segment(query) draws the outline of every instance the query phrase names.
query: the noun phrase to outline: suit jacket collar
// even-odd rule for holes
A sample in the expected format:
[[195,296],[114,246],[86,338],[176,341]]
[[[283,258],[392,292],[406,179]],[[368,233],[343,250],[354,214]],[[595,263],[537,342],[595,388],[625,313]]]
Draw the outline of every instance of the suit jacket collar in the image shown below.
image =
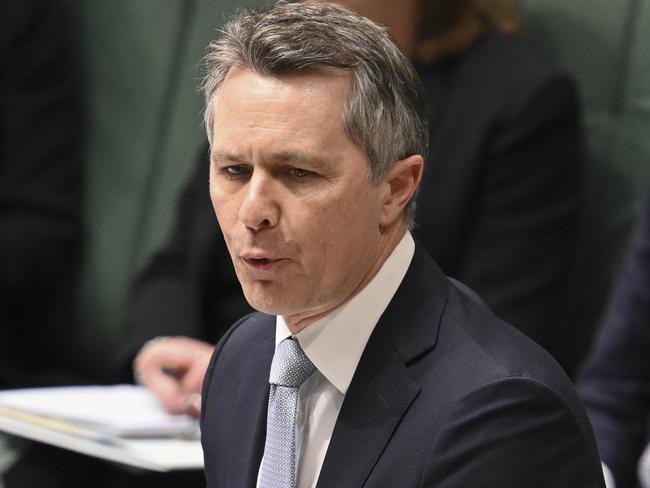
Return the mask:
[[[448,298],[448,286],[446,278],[421,246],[417,245],[414,257],[406,275],[391,303],[377,325],[366,347],[341,409],[319,477],[318,487],[358,487],[364,484],[393,433],[421,389],[409,373],[408,366],[410,362],[435,347],[442,314]],[[349,446],[356,446],[352,452]]]
[[416,241],[415,253],[409,269],[396,294],[376,327],[376,341],[383,340],[390,341],[405,364],[425,352],[433,348],[437,341],[441,317],[448,300],[449,290],[449,282],[441,270],[420,244]]

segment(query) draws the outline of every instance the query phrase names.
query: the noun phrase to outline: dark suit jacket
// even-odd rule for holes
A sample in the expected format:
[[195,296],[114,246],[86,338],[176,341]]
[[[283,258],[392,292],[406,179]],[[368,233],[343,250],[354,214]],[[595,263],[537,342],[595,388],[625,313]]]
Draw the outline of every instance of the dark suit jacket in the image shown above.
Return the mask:
[[[446,278],[420,245],[402,283],[367,344],[339,414],[319,478],[318,487],[510,487],[571,488],[604,486],[597,451],[589,423],[570,381],[546,352],[515,329],[498,320],[471,290]],[[201,426],[208,487],[254,487],[264,446],[269,370],[274,351],[275,317],[255,312],[236,323],[222,339],[212,359],[204,384]]]
[[[581,342],[558,319],[558,311],[562,308],[576,214],[581,147],[575,86],[564,73],[540,59],[514,39],[495,32],[488,32],[470,49],[435,65],[418,67],[428,97],[431,146],[418,203],[416,235],[447,274],[468,284],[479,293],[501,318],[515,325],[554,354],[570,370],[575,360],[562,346]],[[130,368],[130,360],[143,342],[157,335],[183,334],[208,340],[216,339],[247,310],[208,199],[208,160],[202,153],[191,180],[182,195],[175,226],[168,244],[154,257],[133,290],[125,337],[128,343],[120,363],[123,369]]]
[[82,236],[82,119],[80,111],[80,84],[68,26],[61,3],[45,0],[32,0],[25,2],[5,2],[0,9],[0,148],[0,387],[17,387],[75,381],[68,371],[70,358],[66,350],[66,338],[61,327],[71,315],[64,305],[71,305],[72,297],[68,295],[74,281]]
[[636,467],[640,456],[649,439],[650,399],[650,193],[646,201],[644,210],[625,258],[624,265],[615,287],[595,345],[584,365],[578,380],[578,388],[592,422],[603,460],[611,469],[618,488],[637,487]]

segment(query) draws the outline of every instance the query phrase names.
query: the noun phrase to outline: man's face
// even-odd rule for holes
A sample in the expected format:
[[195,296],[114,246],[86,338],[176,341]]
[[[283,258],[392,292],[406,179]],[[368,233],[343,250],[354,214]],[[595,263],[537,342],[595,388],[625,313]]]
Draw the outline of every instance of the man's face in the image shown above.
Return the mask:
[[386,197],[386,185],[369,183],[367,155],[346,135],[341,114],[350,83],[349,75],[335,72],[303,74],[278,78],[263,76],[249,70],[233,68],[221,87],[214,104],[210,193],[214,208],[247,300],[256,309],[267,313],[282,315],[297,322],[317,317],[339,306],[366,284],[385,258],[387,243],[380,230],[382,205]]

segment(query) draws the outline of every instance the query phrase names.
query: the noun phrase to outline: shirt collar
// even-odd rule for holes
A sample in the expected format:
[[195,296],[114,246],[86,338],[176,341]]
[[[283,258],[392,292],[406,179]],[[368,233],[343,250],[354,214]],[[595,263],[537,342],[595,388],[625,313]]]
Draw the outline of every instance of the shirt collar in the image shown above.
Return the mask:
[[[379,319],[392,299],[407,271],[414,254],[415,246],[411,233],[407,232],[377,273],[367,285],[352,298],[326,316],[311,324],[297,334],[296,337],[305,353],[322,375],[342,393],[346,393],[367,342]],[[276,346],[291,334],[282,316],[276,316]]]

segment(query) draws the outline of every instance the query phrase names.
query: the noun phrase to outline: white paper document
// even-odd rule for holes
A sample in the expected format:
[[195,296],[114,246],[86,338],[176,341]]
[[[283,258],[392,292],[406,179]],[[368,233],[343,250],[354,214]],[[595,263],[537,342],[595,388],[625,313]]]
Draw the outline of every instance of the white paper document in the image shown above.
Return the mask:
[[33,414],[67,421],[120,437],[173,436],[195,436],[198,430],[197,421],[189,416],[168,414],[149,391],[145,387],[130,385],[116,385],[114,386],[78,386],[10,390],[0,391],[0,405]]
[[129,385],[111,386],[57,387],[0,391],[0,431],[47,443],[86,454],[143,468],[164,471],[175,469],[200,469],[203,465],[203,457],[198,435],[198,421],[188,416],[180,416],[167,414],[149,391],[142,387]]

